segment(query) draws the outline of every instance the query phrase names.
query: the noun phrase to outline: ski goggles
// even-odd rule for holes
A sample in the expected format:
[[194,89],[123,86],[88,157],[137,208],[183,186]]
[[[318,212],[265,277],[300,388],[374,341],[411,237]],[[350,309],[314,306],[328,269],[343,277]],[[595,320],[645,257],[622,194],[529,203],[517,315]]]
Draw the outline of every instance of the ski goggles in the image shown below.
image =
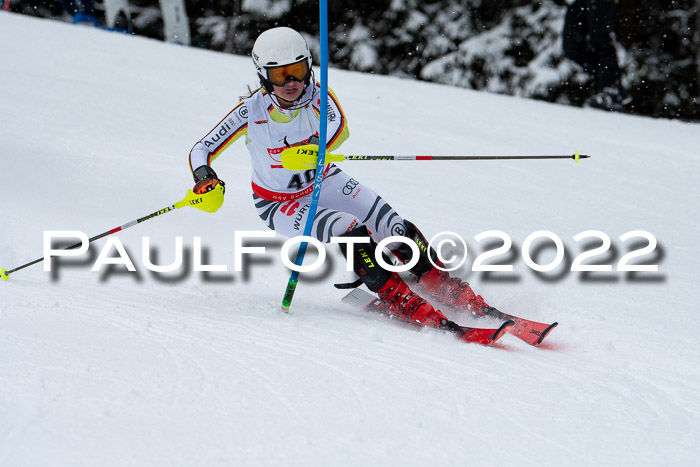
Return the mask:
[[309,73],[309,67],[308,60],[306,58],[298,62],[292,64],[270,68],[266,68],[267,78],[272,84],[281,87],[285,85],[291,80],[302,82],[306,79]]

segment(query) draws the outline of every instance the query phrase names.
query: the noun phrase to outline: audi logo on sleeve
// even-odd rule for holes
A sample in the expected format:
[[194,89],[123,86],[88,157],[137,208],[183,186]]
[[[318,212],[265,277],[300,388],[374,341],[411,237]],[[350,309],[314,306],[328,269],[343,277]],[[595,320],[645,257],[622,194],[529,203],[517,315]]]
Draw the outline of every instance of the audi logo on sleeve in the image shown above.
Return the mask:
[[345,185],[342,190],[343,194],[347,196],[351,195],[353,191],[359,184],[359,182],[352,178],[348,180],[348,181]]

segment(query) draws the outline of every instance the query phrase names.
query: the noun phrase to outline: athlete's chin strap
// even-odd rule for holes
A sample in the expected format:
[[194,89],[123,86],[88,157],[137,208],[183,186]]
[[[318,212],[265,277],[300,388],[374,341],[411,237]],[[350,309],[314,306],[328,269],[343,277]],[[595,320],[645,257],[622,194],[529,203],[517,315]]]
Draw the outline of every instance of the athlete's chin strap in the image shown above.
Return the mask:
[[[288,100],[284,98],[273,93],[272,95],[273,95],[279,100],[277,101],[281,100],[284,101],[288,103],[292,103],[292,104],[297,101],[294,101]],[[306,90],[306,86],[304,89],[304,93]]]
[[291,101],[277,95],[273,92],[269,92],[271,99],[276,100],[275,104],[279,107],[283,108],[279,102],[282,101],[288,103],[295,104],[289,107],[284,110],[296,110],[306,106],[313,101],[315,95],[316,87],[313,83],[314,83],[314,74],[313,69],[310,74],[310,79],[305,85],[304,89],[301,96],[302,96],[306,93],[309,86],[312,85],[312,91],[310,97],[302,102],[296,104],[295,103],[298,101]]

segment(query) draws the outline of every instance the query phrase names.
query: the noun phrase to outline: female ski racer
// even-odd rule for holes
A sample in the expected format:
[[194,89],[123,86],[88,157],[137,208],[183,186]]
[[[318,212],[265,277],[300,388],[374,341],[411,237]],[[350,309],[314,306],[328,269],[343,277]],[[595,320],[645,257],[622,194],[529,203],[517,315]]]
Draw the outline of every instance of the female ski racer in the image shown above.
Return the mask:
[[[203,138],[191,150],[189,160],[195,183],[193,192],[203,194],[223,183],[210,164],[233,142],[244,136],[251,157],[253,201],[258,214],[270,229],[289,237],[302,235],[310,207],[315,171],[296,172],[282,167],[280,153],[288,147],[300,144],[318,144],[321,86],[313,81],[312,57],[304,38],[292,28],[280,27],[265,31],[257,38],[252,51],[252,58],[262,86],[239,103]],[[381,268],[375,257],[376,243],[390,236],[405,236],[417,243],[421,252],[419,262],[410,270],[427,292],[446,303],[465,308],[486,306],[480,296],[476,296],[468,284],[433,266],[438,263],[437,256],[416,226],[404,219],[372,189],[352,178],[332,163],[326,166],[311,235],[324,243],[334,237],[371,237],[370,243],[340,244],[344,255],[352,255],[355,271],[368,288],[388,303],[392,313],[405,320],[429,326],[444,327],[448,322],[444,315],[411,290],[398,274]],[[328,90],[327,147],[330,152],[339,147],[349,134],[346,117],[334,93]],[[395,256],[405,264],[412,258],[412,250],[408,245],[399,242],[388,245]]]

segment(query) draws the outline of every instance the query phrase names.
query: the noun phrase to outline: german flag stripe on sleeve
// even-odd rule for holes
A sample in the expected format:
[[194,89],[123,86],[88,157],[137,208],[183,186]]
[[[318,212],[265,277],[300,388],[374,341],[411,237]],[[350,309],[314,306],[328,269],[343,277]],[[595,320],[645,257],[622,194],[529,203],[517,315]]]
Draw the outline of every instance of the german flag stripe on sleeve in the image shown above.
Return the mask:
[[[209,164],[215,159],[247,130],[247,119],[242,119],[240,114],[236,112],[245,103],[241,101],[221,120],[201,142],[208,148],[213,147],[208,157]],[[236,120],[240,126],[236,127]]]
[[225,139],[221,146],[220,146],[213,152],[209,156],[209,165],[215,159],[226,149],[234,142],[243,134],[246,134],[248,126],[248,124],[246,123]]
[[347,128],[346,118],[344,113],[334,93],[329,88],[328,94],[331,99],[338,110],[340,122],[336,131],[328,142],[327,145],[328,149],[332,149],[338,147],[349,136],[349,132]]

